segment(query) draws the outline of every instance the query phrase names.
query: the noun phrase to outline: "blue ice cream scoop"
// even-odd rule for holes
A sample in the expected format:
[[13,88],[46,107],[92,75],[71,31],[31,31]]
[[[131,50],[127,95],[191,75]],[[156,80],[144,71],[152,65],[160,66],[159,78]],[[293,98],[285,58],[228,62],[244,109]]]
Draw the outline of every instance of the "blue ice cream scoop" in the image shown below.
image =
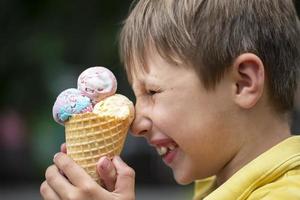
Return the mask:
[[88,97],[83,95],[79,90],[74,88],[70,88],[65,90],[60,93],[55,102],[53,108],[53,117],[56,122],[63,125],[65,121],[67,121],[73,114],[77,114],[87,112],[91,112],[93,108],[91,99]]

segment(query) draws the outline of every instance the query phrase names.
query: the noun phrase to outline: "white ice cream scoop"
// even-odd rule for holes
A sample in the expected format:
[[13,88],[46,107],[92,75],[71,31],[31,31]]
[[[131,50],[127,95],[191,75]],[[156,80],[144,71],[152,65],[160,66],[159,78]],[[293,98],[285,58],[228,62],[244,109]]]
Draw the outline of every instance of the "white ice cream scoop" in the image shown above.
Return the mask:
[[78,79],[78,88],[83,94],[92,99],[92,102],[95,104],[100,101],[106,97],[113,95],[116,92],[117,88],[117,82],[115,77],[113,73],[108,69],[104,67],[99,66],[95,66],[87,69],[81,73]]

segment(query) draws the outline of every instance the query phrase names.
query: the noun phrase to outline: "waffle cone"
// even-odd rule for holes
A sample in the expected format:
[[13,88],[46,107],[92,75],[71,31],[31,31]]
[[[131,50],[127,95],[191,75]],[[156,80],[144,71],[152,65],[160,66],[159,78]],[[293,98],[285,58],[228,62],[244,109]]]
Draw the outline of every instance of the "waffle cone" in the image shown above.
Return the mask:
[[96,182],[100,183],[100,178],[96,170],[96,164],[100,157],[104,156],[112,157],[121,153],[131,120],[129,116],[125,118],[120,118],[113,116],[104,116],[93,113],[84,113],[73,115],[65,124],[65,130],[66,140],[67,154],[89,174]]

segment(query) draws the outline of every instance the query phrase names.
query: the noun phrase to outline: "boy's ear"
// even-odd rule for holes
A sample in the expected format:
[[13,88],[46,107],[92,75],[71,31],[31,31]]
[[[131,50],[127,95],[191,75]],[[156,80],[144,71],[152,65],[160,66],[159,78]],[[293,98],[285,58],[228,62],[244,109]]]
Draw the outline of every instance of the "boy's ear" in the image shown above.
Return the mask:
[[234,100],[236,104],[243,108],[248,109],[253,107],[259,100],[263,95],[265,79],[265,75],[264,66],[260,58],[254,54],[250,53],[244,53],[237,57],[233,64],[234,84],[235,82],[234,91]]

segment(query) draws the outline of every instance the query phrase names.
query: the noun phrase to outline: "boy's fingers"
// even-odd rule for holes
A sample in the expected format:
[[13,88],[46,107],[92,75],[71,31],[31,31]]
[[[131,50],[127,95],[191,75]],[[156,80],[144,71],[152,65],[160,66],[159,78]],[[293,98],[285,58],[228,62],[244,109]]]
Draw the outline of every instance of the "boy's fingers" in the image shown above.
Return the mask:
[[107,190],[111,192],[115,189],[116,178],[117,178],[116,170],[113,164],[109,158],[105,156],[100,158],[97,164],[97,171],[101,179],[101,181],[104,185]]
[[96,184],[89,175],[85,172],[83,168],[82,168],[77,164],[69,157],[65,154],[60,152],[60,153],[55,154],[54,158],[53,160],[55,164],[67,177],[72,184],[76,186],[81,187],[86,185],[86,182],[92,182]]
[[62,145],[61,143],[60,150],[60,151],[66,154],[67,153],[66,144],[67,143],[63,143]]
[[115,192],[121,194],[128,194],[126,195],[133,198],[134,196],[135,175],[135,173],[133,169],[128,166],[125,162],[123,162],[119,156],[115,156],[112,161],[116,169],[117,174],[117,178],[115,188]]
[[99,199],[109,199],[110,193],[99,185],[86,173],[84,169],[77,164],[69,157],[65,154],[60,152],[55,155],[53,159],[57,172],[55,173],[59,173],[59,169],[65,174],[68,180],[60,174],[60,176],[66,179],[72,187],[73,191],[71,189],[65,190],[61,189],[63,190],[62,196],[56,189],[59,185],[55,186],[50,184],[49,185],[55,190],[62,199],[88,199],[85,197],[89,196],[92,199],[97,199],[98,197],[102,197]]
[[[61,174],[60,173],[58,169],[55,165],[51,165],[46,171],[45,177],[46,177],[47,184],[58,196],[63,197],[65,196],[67,190],[69,192],[74,192],[75,190],[75,189],[65,177]],[[49,190],[49,196],[51,192],[53,197],[55,195]],[[46,187],[45,184],[44,186]]]
[[56,193],[48,184],[47,181],[45,181],[41,184],[40,189],[40,193],[44,200],[60,200],[59,196]]

